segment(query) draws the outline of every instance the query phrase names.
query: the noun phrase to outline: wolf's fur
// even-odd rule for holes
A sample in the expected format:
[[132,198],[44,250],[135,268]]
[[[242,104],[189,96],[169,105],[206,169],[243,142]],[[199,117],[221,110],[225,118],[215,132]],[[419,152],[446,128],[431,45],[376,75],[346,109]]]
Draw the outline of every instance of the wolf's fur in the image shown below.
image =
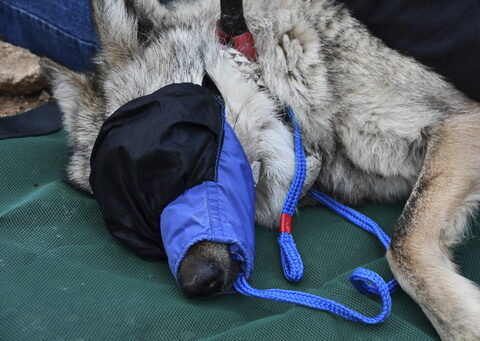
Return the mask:
[[448,251],[449,247],[462,239],[467,219],[480,199],[480,105],[464,96],[436,74],[412,59],[390,49],[372,35],[342,7],[330,1],[256,0],[244,1],[247,22],[254,36],[258,53],[258,63],[250,63],[228,49],[222,49],[214,33],[214,25],[219,16],[219,0],[184,1],[162,6],[155,0],[92,0],[91,4],[102,47],[95,59],[96,70],[89,74],[77,74],[64,69],[53,72],[52,82],[55,95],[65,115],[64,123],[70,134],[73,153],[68,166],[69,179],[84,190],[90,191],[88,181],[90,152],[102,122],[120,106],[133,99],[150,93],[170,83],[189,81],[200,85],[205,71],[213,79],[227,103],[228,120],[234,128],[251,163],[260,161],[261,169],[257,188],[256,221],[269,227],[277,224],[282,204],[294,172],[294,160],[291,131],[280,115],[282,106],[291,106],[300,122],[308,155],[309,187],[313,186],[349,204],[363,200],[390,201],[406,198],[412,193],[395,230],[388,260],[400,284],[421,306],[443,339],[480,340],[480,293],[474,284],[458,274]]

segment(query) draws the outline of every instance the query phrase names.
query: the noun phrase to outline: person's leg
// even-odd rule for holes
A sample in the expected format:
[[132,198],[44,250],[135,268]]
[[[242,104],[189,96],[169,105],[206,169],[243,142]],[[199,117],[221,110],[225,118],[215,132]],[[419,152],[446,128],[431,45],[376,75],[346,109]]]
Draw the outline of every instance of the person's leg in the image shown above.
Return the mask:
[[480,62],[480,2],[476,0],[426,0],[422,1],[414,0],[341,0],[351,11],[354,16],[368,27],[373,33],[384,41],[388,46],[413,57],[426,65],[431,67],[438,73],[445,77],[458,88],[474,99],[480,102]]
[[38,55],[47,57],[74,70],[85,70],[89,68],[91,55],[96,51],[98,45],[90,14],[90,8],[87,0],[0,0],[0,36],[13,44],[24,47]]
[[[75,71],[85,71],[91,67],[90,59],[99,46],[91,19],[91,12],[88,0],[0,0],[0,36],[11,43],[28,49],[39,56],[45,56]],[[173,0],[158,0],[163,4]]]

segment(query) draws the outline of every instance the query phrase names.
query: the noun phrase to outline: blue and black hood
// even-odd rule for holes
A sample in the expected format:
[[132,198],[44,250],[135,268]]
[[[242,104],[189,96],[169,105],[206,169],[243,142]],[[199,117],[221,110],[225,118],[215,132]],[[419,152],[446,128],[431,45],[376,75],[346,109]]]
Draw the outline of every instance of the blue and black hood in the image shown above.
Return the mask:
[[250,166],[242,148],[233,130],[225,119],[225,111],[221,98],[208,88],[188,83],[169,85],[149,95],[134,100],[121,107],[105,121],[95,143],[92,153],[90,183],[111,234],[139,256],[148,260],[168,260],[172,272],[176,278],[181,261],[190,247],[200,241],[210,241],[230,244],[232,255],[242,263],[242,272],[248,277],[253,267],[254,247],[254,185]]

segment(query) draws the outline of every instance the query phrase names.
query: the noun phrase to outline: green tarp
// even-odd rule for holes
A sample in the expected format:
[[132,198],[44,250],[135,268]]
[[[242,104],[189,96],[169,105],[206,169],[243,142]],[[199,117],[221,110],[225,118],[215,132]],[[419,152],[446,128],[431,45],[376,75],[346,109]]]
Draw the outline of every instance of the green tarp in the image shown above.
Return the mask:
[[[205,299],[187,300],[177,287],[166,263],[150,263],[137,258],[111,237],[104,226],[97,204],[92,198],[77,191],[65,182],[64,167],[68,154],[65,130],[43,136],[0,140],[0,340],[241,340],[437,340],[438,336],[418,306],[403,292],[393,294],[393,311],[387,322],[377,326],[369,326],[347,321],[327,313],[289,304],[247,297],[237,294]],[[276,241],[277,232],[258,227],[255,269],[250,283],[257,288],[282,288],[299,290],[336,300],[367,314],[376,315],[381,307],[378,299],[358,294],[347,279],[354,268],[361,266],[377,271],[387,280],[391,278],[382,247],[375,238],[322,207],[301,209],[294,222],[295,237],[305,264],[305,279],[299,284],[289,284],[283,278]],[[480,283],[480,238],[475,230],[465,246],[455,252],[464,274]],[[389,233],[402,208],[400,203],[389,205],[368,204],[358,208],[361,212],[374,219]]]

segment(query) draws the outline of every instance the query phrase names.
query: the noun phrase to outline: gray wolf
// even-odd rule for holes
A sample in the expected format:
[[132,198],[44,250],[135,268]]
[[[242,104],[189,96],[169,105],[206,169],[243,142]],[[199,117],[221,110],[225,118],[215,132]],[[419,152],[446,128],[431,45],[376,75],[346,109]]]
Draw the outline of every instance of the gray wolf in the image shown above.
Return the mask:
[[[95,59],[95,71],[79,74],[57,66],[48,65],[55,96],[64,114],[64,124],[69,133],[73,152],[68,165],[68,178],[79,187],[90,192],[88,181],[90,152],[103,121],[118,108],[129,101],[152,92],[170,83],[187,82],[201,84],[204,74],[208,73],[226,101],[228,120],[235,130],[250,162],[258,168],[256,222],[275,227],[294,172],[294,159],[291,128],[284,121],[281,114],[284,105],[292,107],[302,128],[308,160],[307,188],[316,188],[347,204],[355,204],[365,200],[392,201],[408,198],[404,211],[395,227],[391,246],[387,253],[388,261],[401,286],[421,307],[444,340],[480,340],[480,292],[474,283],[461,276],[451,258],[450,247],[460,242],[465,234],[467,221],[480,200],[480,105],[462,94],[436,74],[413,59],[388,48],[376,38],[344,8],[332,1],[256,0],[245,1],[245,17],[256,42],[258,62],[251,62],[233,49],[220,47],[214,28],[219,15],[218,0],[178,1],[164,7],[155,0],[91,0],[94,18],[102,47]],[[205,286],[218,285],[218,293],[229,289],[238,269],[230,258],[225,245],[200,243],[191,249],[180,270],[184,291],[200,295]],[[198,277],[197,283],[190,281],[206,263],[221,269],[221,276],[215,279]]]

